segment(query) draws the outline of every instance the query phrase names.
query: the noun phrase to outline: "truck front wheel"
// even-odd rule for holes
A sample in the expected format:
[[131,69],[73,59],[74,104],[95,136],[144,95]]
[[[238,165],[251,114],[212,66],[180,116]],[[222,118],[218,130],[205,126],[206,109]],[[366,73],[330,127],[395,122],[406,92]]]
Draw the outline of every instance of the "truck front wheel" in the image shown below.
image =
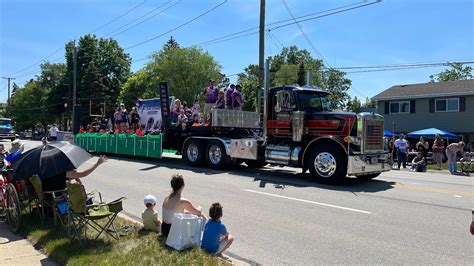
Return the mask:
[[313,148],[306,163],[308,168],[313,176],[319,181],[325,183],[333,183],[338,182],[346,178],[347,168],[347,158],[345,157],[345,153],[333,145],[324,143],[326,144],[320,144]]
[[183,150],[184,152],[184,157],[187,163],[192,166],[198,166],[202,165],[203,161],[203,156],[204,152],[203,145],[199,142],[196,140],[192,139],[188,141],[187,141],[185,145]]
[[206,159],[207,163],[211,168],[216,169],[224,169],[228,164],[228,156],[226,152],[225,148],[221,141],[215,140],[211,140],[208,145],[207,147],[206,154]]

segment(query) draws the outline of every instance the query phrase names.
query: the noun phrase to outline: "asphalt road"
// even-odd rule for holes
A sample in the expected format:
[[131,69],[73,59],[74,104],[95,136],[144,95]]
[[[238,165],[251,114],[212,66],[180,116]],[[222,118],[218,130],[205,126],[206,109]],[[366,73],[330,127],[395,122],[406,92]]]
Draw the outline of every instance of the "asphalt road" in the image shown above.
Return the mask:
[[[270,167],[260,170],[252,170],[240,165],[231,171],[216,171],[205,168],[191,168],[175,156],[159,160],[151,160],[119,157],[112,157],[83,181],[88,190],[99,190],[107,201],[126,195],[125,210],[129,214],[138,218],[143,208],[143,197],[148,194],[154,194],[160,203],[171,190],[169,183],[171,174],[179,172],[184,175],[186,184],[184,196],[207,210],[211,203],[219,201],[224,207],[224,223],[236,239],[228,254],[239,257],[253,263],[268,264],[449,264],[461,265],[474,263],[474,238],[469,232],[474,194],[472,185],[473,177],[433,173],[415,173],[404,171],[390,171],[371,181],[350,180],[345,184],[336,186],[319,184],[312,181],[308,175],[302,176],[299,169]],[[39,142],[27,142],[27,147],[38,146]],[[89,166],[95,162],[95,158],[84,165]]]

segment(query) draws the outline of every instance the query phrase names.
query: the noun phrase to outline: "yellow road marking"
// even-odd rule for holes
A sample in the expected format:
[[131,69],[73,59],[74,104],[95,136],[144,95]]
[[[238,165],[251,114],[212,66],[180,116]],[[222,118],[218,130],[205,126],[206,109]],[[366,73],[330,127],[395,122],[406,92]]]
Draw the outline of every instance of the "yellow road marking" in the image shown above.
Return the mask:
[[418,191],[431,192],[449,194],[455,196],[453,195],[458,195],[468,197],[474,197],[474,193],[470,192],[457,191],[453,190],[443,189],[434,188],[426,187],[422,187],[413,185],[409,185],[400,183],[396,183],[393,187],[397,188],[414,190]]

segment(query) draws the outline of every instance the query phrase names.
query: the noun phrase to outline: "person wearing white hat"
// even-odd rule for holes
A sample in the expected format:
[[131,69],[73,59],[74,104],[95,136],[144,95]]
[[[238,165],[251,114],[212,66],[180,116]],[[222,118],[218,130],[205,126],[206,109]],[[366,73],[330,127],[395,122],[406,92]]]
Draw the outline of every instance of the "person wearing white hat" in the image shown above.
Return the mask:
[[158,217],[158,213],[154,210],[154,208],[156,204],[156,197],[152,195],[146,195],[144,199],[144,203],[146,207],[142,214],[142,220],[144,225],[144,229],[147,230],[158,232],[161,225],[161,222]]

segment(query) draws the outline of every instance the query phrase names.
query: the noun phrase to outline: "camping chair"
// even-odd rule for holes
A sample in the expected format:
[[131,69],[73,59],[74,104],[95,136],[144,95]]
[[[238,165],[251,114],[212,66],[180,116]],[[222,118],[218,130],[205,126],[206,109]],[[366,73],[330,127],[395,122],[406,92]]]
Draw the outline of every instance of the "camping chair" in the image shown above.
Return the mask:
[[[84,186],[78,183],[67,183],[68,199],[69,204],[68,217],[69,223],[73,230],[73,241],[77,236],[82,246],[81,231],[84,230],[84,240],[86,237],[87,224],[94,229],[98,233],[95,238],[96,240],[104,232],[118,241],[119,237],[113,223],[119,212],[123,211],[122,203],[125,198],[123,197],[109,203],[105,203],[86,205],[87,197]],[[105,226],[98,223],[102,220],[105,221]]]
[[[33,175],[29,180],[37,196],[37,205],[40,210],[38,210],[41,222],[44,224],[45,216],[45,207],[49,207],[53,213],[55,227],[57,224],[58,219],[64,227],[65,225],[60,215],[67,215],[67,202],[65,196],[67,192],[66,190],[48,191],[43,191],[42,185],[42,181],[38,175]],[[51,195],[49,197],[45,195]]]

